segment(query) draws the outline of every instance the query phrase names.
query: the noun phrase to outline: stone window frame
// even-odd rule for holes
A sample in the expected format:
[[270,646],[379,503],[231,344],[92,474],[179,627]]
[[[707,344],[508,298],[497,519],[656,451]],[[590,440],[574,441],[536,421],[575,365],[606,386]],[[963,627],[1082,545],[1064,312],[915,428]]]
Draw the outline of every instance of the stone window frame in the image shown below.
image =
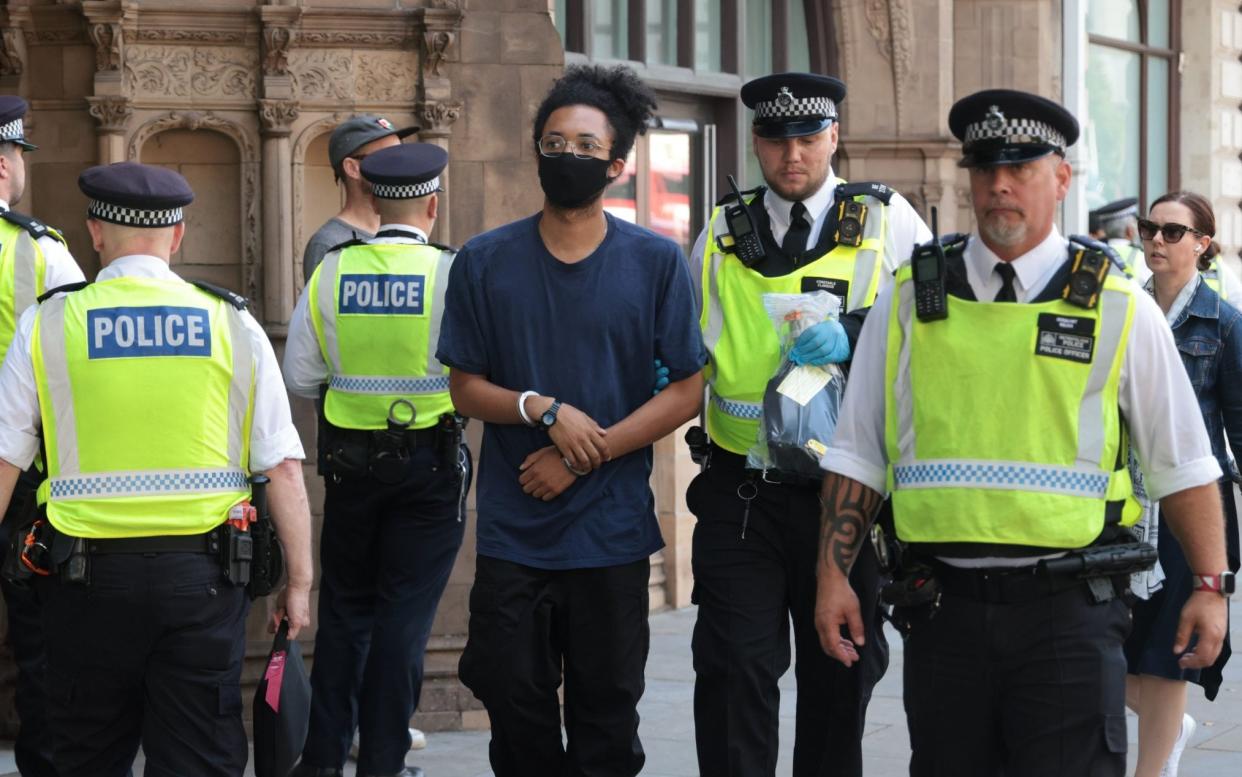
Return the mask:
[[1177,191],[1180,187],[1180,147],[1180,107],[1181,81],[1180,63],[1183,52],[1181,48],[1181,32],[1182,0],[1168,0],[1169,23],[1169,48],[1149,45],[1148,0],[1131,0],[1137,9],[1139,18],[1139,36],[1141,44],[1092,33],[1087,34],[1088,44],[1138,54],[1140,58],[1139,71],[1139,193],[1140,208],[1144,210],[1151,199],[1162,194],[1148,191],[1148,109],[1149,92],[1148,61],[1154,57],[1168,61],[1169,83],[1166,112],[1168,132],[1167,147],[1175,152],[1166,155],[1168,191]]

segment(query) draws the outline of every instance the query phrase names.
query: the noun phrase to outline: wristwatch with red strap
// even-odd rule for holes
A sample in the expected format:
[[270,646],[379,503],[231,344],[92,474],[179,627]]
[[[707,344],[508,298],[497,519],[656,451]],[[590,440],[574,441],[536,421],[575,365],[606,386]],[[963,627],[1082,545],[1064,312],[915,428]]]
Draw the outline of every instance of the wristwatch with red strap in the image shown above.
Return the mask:
[[1226,570],[1216,575],[1203,575],[1197,574],[1193,575],[1194,586],[1193,591],[1211,591],[1227,597],[1233,594],[1236,588],[1236,578],[1234,573]]

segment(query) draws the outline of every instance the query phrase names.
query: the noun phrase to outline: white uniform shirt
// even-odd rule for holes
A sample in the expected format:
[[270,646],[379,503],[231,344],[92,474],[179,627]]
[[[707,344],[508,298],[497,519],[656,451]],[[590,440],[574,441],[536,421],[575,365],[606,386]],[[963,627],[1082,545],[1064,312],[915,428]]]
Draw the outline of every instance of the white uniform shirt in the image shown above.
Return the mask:
[[[295,307],[290,324],[283,364],[285,382],[290,392],[299,396],[317,399],[321,385],[327,382],[330,376],[329,367],[323,357],[310,313],[308,296],[310,288],[309,283],[303,290]],[[365,242],[369,244],[424,244],[428,241],[425,233],[417,227],[400,224],[385,224],[380,227],[377,234],[387,231],[397,231],[408,233],[404,236],[387,236],[373,238]]]
[[[1136,288],[1134,318],[1120,373],[1119,404],[1144,474],[1147,492],[1154,501],[1191,487],[1215,482],[1222,475],[1212,451],[1195,396],[1163,313],[1149,295]],[[885,443],[885,375],[888,325],[892,301],[892,285],[877,298],[859,337],[832,446],[820,461],[824,469],[851,478],[878,492],[886,493],[887,453]],[[1043,289],[1067,256],[1067,243],[1055,228],[1039,246],[1011,263],[1016,272],[1015,289],[1019,304],[1026,301]],[[994,268],[999,258],[973,233],[964,255],[968,281],[978,300],[992,300],[1003,283]]]
[[[884,272],[879,289],[891,284],[892,275],[902,265],[908,262],[915,247],[932,239],[930,230],[910,204],[900,193],[894,192],[888,207],[882,261]],[[835,203],[835,189],[842,181],[830,170],[824,185],[812,196],[803,201],[808,217],[814,219],[808,241],[808,247],[815,246]],[[790,225],[793,202],[784,199],[768,188],[764,197],[764,206],[769,218],[772,235],[777,244],[781,243]],[[690,265],[698,302],[702,307],[702,272],[707,232],[705,227],[696,240],[690,256]]]
[[[24,312],[19,320],[17,333],[0,369],[0,458],[23,470],[29,467],[38,451],[41,417],[31,353],[32,334],[37,308],[33,306]],[[303,459],[305,454],[292,420],[288,398],[284,391],[279,369],[272,346],[261,326],[248,312],[242,312],[241,317],[250,336],[257,361],[254,407],[250,444],[250,470],[257,473],[269,470],[286,459]],[[125,276],[164,279],[179,279],[166,262],[154,256],[132,255],[118,258],[99,272],[97,281]]]
[[[45,236],[35,240],[45,258],[44,289],[49,290],[68,284],[84,281],[84,275],[65,245],[58,240],[50,236]],[[6,211],[10,209],[7,202],[0,198],[0,211]]]

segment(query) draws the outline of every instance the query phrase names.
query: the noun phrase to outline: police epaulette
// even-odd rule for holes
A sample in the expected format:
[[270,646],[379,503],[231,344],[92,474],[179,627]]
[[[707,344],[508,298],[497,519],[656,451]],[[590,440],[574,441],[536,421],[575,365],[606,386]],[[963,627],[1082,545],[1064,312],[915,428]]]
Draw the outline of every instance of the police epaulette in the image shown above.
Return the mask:
[[228,289],[205,281],[197,280],[190,280],[189,282],[201,290],[226,301],[238,310],[244,311],[249,308],[249,302],[247,298]]
[[442,251],[450,253],[458,253],[459,249],[449,245],[428,241],[426,245],[440,249]]
[[46,291],[41,295],[36,298],[36,302],[40,304],[48,299],[59,293],[69,293],[83,289],[90,285],[91,281],[80,281],[62,285]]
[[838,185],[835,190],[837,199],[862,195],[867,195],[878,199],[887,205],[896,192],[885,184],[878,182],[846,182]]
[[1101,253],[1108,257],[1112,265],[1123,274],[1129,276],[1129,272],[1117,251],[1110,245],[1091,237],[1082,235],[1070,235],[1068,239],[1070,246],[1070,255],[1074,253],[1073,246],[1077,245],[1089,251]]
[[330,247],[324,254],[326,256],[331,253],[333,253],[344,249],[344,248],[361,245],[365,245],[367,241],[356,237],[351,239]]
[[42,237],[51,236],[64,244],[65,240],[59,231],[54,229],[35,218],[9,209],[0,212],[0,217],[24,229],[36,240]]
[[[755,194],[759,198],[766,191],[767,187],[762,185],[751,189],[744,190],[740,193],[744,196],[751,194]],[[716,202],[716,207],[722,206],[734,200],[735,196],[732,192],[728,192]]]

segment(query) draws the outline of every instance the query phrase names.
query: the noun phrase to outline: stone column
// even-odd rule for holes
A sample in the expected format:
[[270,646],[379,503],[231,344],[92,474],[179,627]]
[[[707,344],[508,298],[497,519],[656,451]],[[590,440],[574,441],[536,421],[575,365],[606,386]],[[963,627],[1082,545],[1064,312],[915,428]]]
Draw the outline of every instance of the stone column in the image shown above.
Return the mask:
[[98,142],[98,160],[100,164],[109,164],[125,160],[125,132],[133,113],[132,101],[126,96],[111,95],[87,97],[90,115],[100,123],[97,128]]
[[137,3],[118,0],[86,0],[81,7],[87,20],[89,36],[95,47],[96,59],[96,72],[94,78],[94,95],[88,97],[90,115],[98,121],[98,160],[101,165],[125,160],[125,134],[133,114],[133,107],[125,88],[124,71],[125,41],[135,28],[137,15]]
[[[450,126],[460,115],[463,103],[451,100],[451,82],[443,66],[456,56],[455,48],[463,14],[458,5],[445,3],[443,7],[423,9],[415,18],[416,24],[422,23],[422,58],[419,89],[420,101],[416,107],[416,115],[421,127],[418,139],[449,149]],[[441,206],[433,238],[440,242],[461,244],[467,236],[452,236],[450,208]],[[449,169],[442,176],[442,185],[448,190]]]
[[[447,151],[449,147],[450,126],[460,115],[463,106],[461,102],[433,102],[419,102],[416,113],[421,129],[419,135],[421,141],[441,146]],[[434,238],[440,242],[452,243],[450,214],[451,209],[442,205],[439,210]],[[449,190],[449,176],[452,165],[450,157],[450,166],[441,174],[441,183],[444,189]],[[457,245],[463,242],[467,236],[457,236]]]

